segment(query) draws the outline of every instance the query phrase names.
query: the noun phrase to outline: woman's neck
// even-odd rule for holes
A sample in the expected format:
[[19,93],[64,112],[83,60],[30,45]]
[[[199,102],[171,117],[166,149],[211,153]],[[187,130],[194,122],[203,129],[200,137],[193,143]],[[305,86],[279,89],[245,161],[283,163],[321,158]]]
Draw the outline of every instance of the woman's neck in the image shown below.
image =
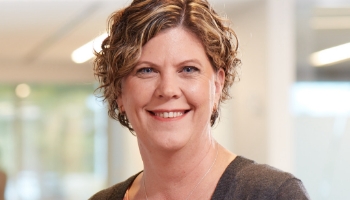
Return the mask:
[[140,144],[140,150],[144,165],[144,171],[142,179],[142,186],[141,190],[144,190],[144,195],[150,197],[149,199],[186,199],[192,192],[198,188],[200,184],[205,184],[206,180],[210,178],[211,173],[215,168],[215,163],[217,159],[219,150],[219,146],[213,138],[202,143],[196,142],[197,146],[191,146],[189,145],[182,148],[177,151],[151,150],[144,148]]
[[[192,158],[188,156],[184,156],[187,160],[176,161],[177,157],[174,155],[166,159],[170,162],[158,162],[164,165],[164,166],[150,162],[159,156],[152,156],[152,160],[146,161],[144,173],[139,174],[130,188],[129,195],[129,200],[146,199],[146,193],[147,195],[147,199],[151,200],[156,199],[186,199],[187,197],[190,199],[210,199],[222,174],[223,174],[226,168],[236,157],[236,155],[227,150],[213,140],[213,143],[206,149],[201,149],[204,153],[202,159],[198,159],[198,154]],[[210,164],[214,164],[213,165],[209,172]],[[155,163],[158,160],[154,160]]]

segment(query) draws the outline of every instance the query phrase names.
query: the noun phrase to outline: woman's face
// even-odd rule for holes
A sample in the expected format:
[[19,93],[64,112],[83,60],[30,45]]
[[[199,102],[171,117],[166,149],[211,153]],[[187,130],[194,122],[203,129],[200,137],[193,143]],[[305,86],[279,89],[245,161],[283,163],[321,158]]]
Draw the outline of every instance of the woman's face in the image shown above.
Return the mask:
[[181,148],[196,141],[210,137],[210,118],[214,105],[218,103],[221,93],[225,74],[222,69],[215,73],[200,41],[194,34],[182,28],[173,28],[161,32],[143,46],[141,56],[135,68],[130,75],[124,78],[122,85],[122,93],[117,100],[119,106],[123,107],[141,145],[149,145],[165,149],[174,150]]

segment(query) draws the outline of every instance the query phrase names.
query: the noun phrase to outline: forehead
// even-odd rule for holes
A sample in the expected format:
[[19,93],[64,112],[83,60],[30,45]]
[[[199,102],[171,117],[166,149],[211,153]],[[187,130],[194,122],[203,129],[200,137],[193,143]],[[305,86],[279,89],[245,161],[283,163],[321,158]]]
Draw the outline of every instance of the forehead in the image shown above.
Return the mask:
[[167,58],[168,59],[176,59],[174,60],[183,59],[196,59],[203,60],[207,61],[208,59],[203,45],[200,39],[192,32],[182,27],[177,27],[175,28],[171,28],[160,32],[154,37],[145,44],[142,48],[140,60],[151,57],[154,59],[159,60]]

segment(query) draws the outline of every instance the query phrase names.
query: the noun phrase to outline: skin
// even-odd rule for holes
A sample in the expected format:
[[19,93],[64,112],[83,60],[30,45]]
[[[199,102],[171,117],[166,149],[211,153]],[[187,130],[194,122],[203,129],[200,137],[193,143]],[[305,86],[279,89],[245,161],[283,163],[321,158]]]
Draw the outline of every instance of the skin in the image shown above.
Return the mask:
[[145,199],[145,193],[141,183],[145,180],[146,188],[149,199],[185,199],[213,163],[218,151],[218,157],[213,168],[190,198],[201,197],[209,198],[214,190],[217,182],[227,165],[233,160],[235,156],[216,143],[211,134],[210,117],[215,105],[218,105],[225,78],[223,70],[214,71],[199,39],[191,32],[181,27],[177,27],[161,32],[143,46],[141,56],[133,72],[123,80],[122,93],[117,100],[118,104],[126,114],[136,133],[140,152],[144,165],[144,173],[138,176],[131,187],[129,193],[129,199]]

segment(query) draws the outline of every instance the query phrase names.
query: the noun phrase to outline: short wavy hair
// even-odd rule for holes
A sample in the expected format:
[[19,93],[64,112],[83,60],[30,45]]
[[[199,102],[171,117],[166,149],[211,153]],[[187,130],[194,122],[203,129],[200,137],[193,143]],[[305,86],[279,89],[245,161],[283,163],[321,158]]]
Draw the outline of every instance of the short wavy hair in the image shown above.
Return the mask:
[[[206,53],[215,71],[221,68],[225,73],[225,78],[223,90],[220,99],[220,103],[230,98],[229,89],[233,83],[237,75],[237,68],[240,64],[240,60],[237,56],[238,48],[238,40],[236,34],[229,26],[228,21],[217,14],[206,0],[135,0],[127,7],[117,11],[110,16],[108,22],[108,36],[101,45],[102,49],[100,52],[95,52],[96,58],[94,61],[94,72],[100,83],[98,89],[103,92],[103,100],[108,102],[108,113],[110,117],[117,120],[132,132],[134,131],[125,114],[120,112],[116,99],[121,95],[122,87],[122,79],[131,73],[141,55],[141,49],[150,39],[154,37],[160,32],[167,29],[178,27],[184,28],[192,32],[199,38],[203,45]],[[218,116],[218,112],[214,112],[211,117],[211,126],[213,126]]]

